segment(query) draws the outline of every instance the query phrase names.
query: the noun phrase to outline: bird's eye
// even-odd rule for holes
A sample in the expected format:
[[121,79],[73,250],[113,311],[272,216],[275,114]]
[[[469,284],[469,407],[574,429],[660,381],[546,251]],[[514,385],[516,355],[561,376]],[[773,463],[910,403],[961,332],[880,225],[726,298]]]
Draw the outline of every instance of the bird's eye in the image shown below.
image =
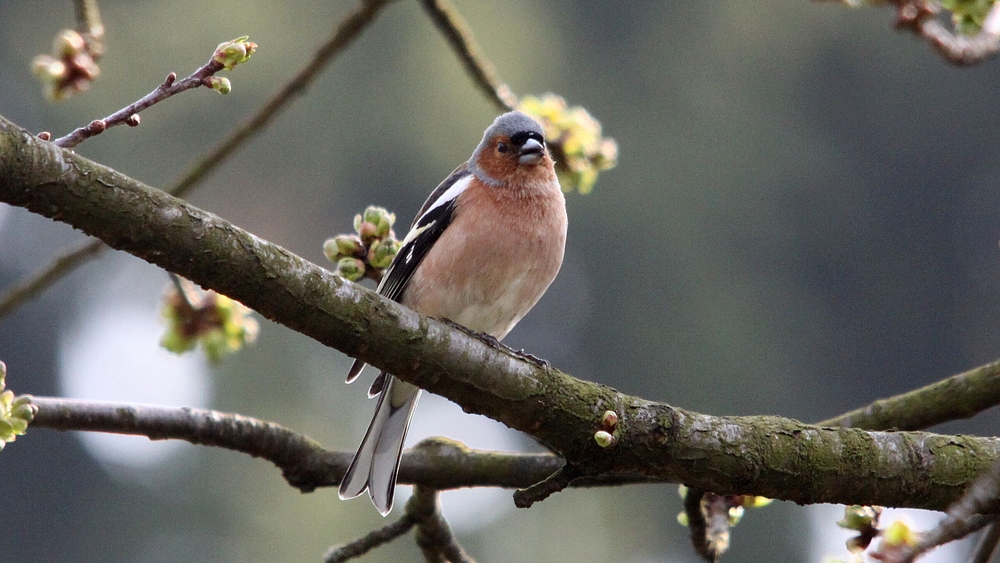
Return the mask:
[[506,143],[502,142],[498,142],[497,147],[498,152],[503,153],[507,152],[508,148]]

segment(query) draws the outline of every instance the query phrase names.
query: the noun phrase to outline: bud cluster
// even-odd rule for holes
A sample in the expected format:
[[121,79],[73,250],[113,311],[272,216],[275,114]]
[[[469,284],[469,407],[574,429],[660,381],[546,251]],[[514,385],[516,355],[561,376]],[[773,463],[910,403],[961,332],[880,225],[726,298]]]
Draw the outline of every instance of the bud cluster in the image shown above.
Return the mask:
[[351,281],[357,281],[366,276],[379,281],[385,269],[389,266],[402,245],[396,238],[392,228],[396,216],[382,207],[370,206],[354,217],[354,229],[356,233],[351,235],[342,234],[325,241],[323,248],[325,256],[337,265],[336,274]]
[[165,295],[162,313],[168,325],[167,330],[161,340],[161,345],[171,352],[180,353],[192,350],[199,344],[210,361],[217,362],[230,353],[237,351],[255,340],[259,329],[257,321],[251,316],[252,311],[242,304],[223,295],[210,291],[197,295],[192,291],[181,292],[176,286],[171,286]]
[[[249,36],[243,36],[236,39],[219,44],[211,58],[212,62],[222,66],[225,70],[231,70],[237,65],[247,61],[257,48],[257,44],[247,41]],[[202,83],[207,87],[223,95],[228,94],[232,91],[232,84],[228,78],[216,76],[212,74],[203,78]]]
[[[745,513],[745,509],[750,508],[761,508],[767,506],[773,502],[773,499],[761,496],[745,495],[738,495],[718,496],[710,493],[715,499],[719,499],[722,502],[712,503],[715,506],[722,507],[727,511],[728,523],[729,527],[734,527],[740,522]],[[689,517],[687,513],[683,511],[678,514],[677,519],[680,524],[685,527],[689,525]],[[689,489],[684,485],[680,485],[678,489],[679,496],[683,499],[687,496]]]
[[17,436],[25,434],[27,428],[37,411],[37,406],[32,403],[32,395],[15,396],[13,392],[5,389],[6,366],[0,361],[0,401],[0,451],[4,448],[7,443],[15,441]]
[[537,119],[543,127],[546,140],[556,162],[556,170],[565,191],[576,191],[585,194],[591,191],[600,171],[610,169],[617,165],[618,145],[613,138],[601,136],[602,130],[601,124],[582,107],[578,106],[569,107],[564,98],[548,92],[540,97],[526,96],[521,99],[517,109]]
[[993,2],[985,0],[942,0],[939,7],[951,12],[953,24],[956,31],[965,35],[974,35],[982,31],[983,25],[989,12],[993,6]]
[[45,94],[50,100],[58,101],[89,89],[91,83],[100,73],[95,57],[83,35],[73,30],[65,29],[56,34],[51,55],[37,55],[32,62],[33,73],[42,81]]

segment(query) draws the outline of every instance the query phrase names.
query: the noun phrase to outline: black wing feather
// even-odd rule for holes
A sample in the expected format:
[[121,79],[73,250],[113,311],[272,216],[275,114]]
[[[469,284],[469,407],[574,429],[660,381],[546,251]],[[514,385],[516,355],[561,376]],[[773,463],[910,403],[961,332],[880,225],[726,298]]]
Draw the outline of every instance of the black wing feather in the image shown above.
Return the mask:
[[[455,200],[448,201],[427,212],[454,184],[471,174],[464,163],[454,171],[431,193],[418,212],[410,230],[424,228],[419,234],[402,246],[392,262],[387,269],[377,291],[386,298],[399,302],[413,274],[423,259],[440,236],[450,224],[454,216]],[[365,362],[356,359],[346,378],[348,384],[357,378],[365,366]],[[382,391],[386,381],[385,372],[382,372],[369,390],[369,398]]]
[[384,278],[378,289],[379,293],[389,299],[400,301],[408,283],[418,266],[453,219],[455,207],[454,199],[427,211],[450,187],[470,174],[464,164],[450,175],[434,190],[422,206],[411,227],[411,231],[415,229],[425,229],[402,247],[385,273]]

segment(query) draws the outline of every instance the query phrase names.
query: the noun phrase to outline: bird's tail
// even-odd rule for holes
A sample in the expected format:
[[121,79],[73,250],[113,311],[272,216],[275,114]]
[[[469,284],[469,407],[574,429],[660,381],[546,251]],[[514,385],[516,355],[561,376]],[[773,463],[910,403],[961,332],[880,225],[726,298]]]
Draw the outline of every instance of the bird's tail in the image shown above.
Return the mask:
[[341,482],[339,493],[341,499],[353,498],[368,490],[373,503],[384,517],[391,511],[398,467],[408,425],[420,392],[419,388],[389,375],[388,380],[379,397],[376,412],[361,444]]

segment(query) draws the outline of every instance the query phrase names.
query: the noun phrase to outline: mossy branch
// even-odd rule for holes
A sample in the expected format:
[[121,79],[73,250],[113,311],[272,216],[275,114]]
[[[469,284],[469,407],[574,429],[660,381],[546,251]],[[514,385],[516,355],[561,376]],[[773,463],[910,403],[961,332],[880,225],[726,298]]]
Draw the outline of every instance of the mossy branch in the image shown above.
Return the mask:
[[[945,509],[1000,453],[999,439],[910,432],[869,432],[848,428],[822,428],[779,417],[715,417],[637,398],[539,365],[505,349],[493,347],[472,335],[418,314],[357,285],[345,281],[274,244],[266,242],[216,216],[92,161],[43,141],[0,117],[0,200],[67,223],[107,243],[246,304],[268,318],[460,404],[466,411],[482,414],[536,437],[563,455],[585,478],[612,475],[651,477],[726,494],[751,494],[806,503],[829,502]],[[601,448],[593,440],[607,410],[614,410],[619,418],[613,447]]]

